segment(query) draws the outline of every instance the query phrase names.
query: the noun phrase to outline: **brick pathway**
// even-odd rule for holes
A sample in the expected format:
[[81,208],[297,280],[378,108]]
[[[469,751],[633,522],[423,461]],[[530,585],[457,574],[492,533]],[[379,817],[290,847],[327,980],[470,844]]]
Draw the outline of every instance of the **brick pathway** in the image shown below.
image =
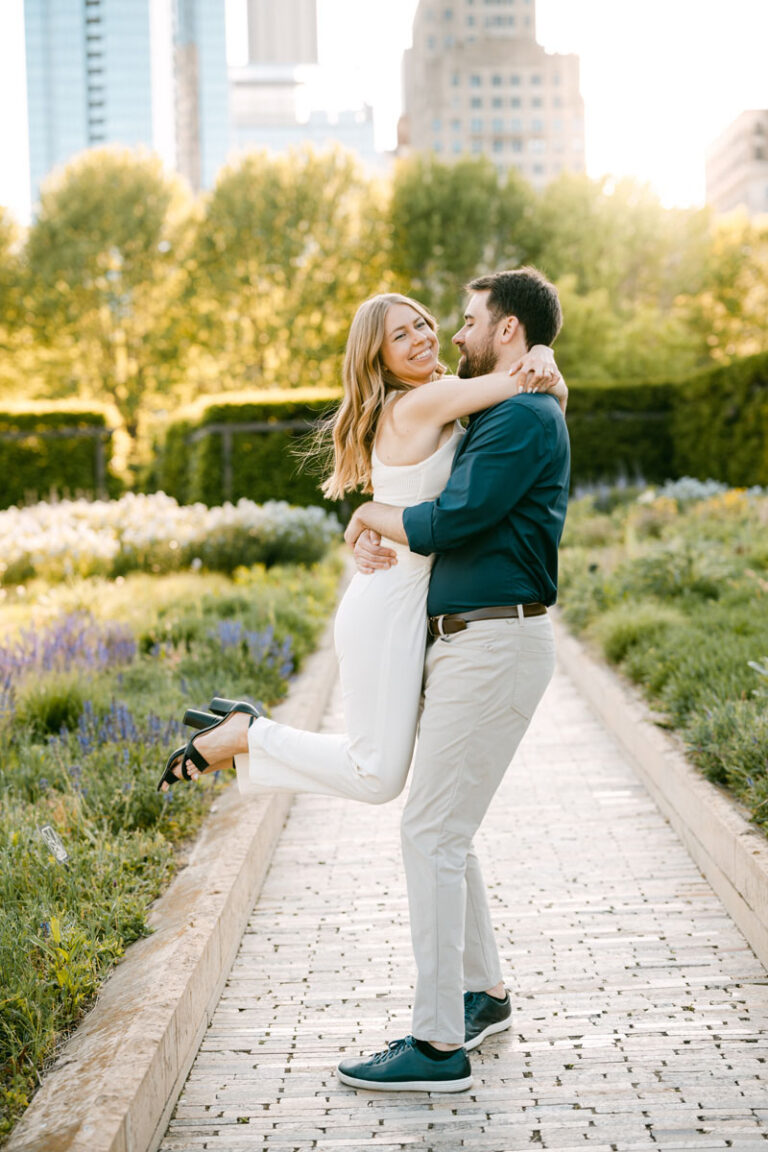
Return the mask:
[[[401,801],[381,808],[311,796],[297,798],[229,980],[163,1142],[160,1152],[224,1152],[417,1149],[438,1152],[512,1152],[523,1149],[750,1149],[768,1142],[768,981],[764,971],[617,748],[564,674],[557,675],[478,837],[513,1005],[513,1027],[472,1053],[474,1087],[460,1095],[359,1093],[338,1083],[334,1066],[340,1054],[371,1052],[409,1031],[413,974],[398,834]],[[329,728],[340,724],[337,698],[326,717]]]

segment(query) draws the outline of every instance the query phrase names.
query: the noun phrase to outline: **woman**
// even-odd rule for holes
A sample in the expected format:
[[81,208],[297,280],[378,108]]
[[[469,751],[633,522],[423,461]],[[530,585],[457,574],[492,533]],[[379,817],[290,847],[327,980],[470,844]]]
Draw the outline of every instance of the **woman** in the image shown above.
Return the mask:
[[[240,791],[276,789],[349,797],[371,803],[386,803],[402,791],[410,765],[416,733],[426,639],[426,597],[432,559],[411,553],[407,547],[387,541],[397,556],[397,564],[369,575],[355,574],[340,604],[334,623],[347,733],[336,735],[305,732],[269,720],[242,703],[170,756],[159,786],[164,790],[179,777],[195,779],[203,772],[229,766],[236,755]],[[534,347],[514,370],[465,379],[447,375],[438,358],[437,322],[420,303],[396,293],[376,296],[360,306],[351,326],[343,367],[344,397],[333,422],[334,470],[321,489],[332,500],[360,486],[382,502],[403,507],[438,497],[449,476],[453,455],[463,431],[458,419],[500,402],[522,391],[521,380],[531,373],[563,402],[567,393],[549,348]]]

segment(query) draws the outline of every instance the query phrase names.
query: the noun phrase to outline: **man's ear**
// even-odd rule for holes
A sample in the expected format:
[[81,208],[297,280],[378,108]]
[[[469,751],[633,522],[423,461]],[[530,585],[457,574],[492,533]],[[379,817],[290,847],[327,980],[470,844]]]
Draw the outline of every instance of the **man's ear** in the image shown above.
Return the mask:
[[509,343],[513,341],[520,327],[520,320],[515,316],[507,316],[502,320],[500,328],[500,338],[502,343]]

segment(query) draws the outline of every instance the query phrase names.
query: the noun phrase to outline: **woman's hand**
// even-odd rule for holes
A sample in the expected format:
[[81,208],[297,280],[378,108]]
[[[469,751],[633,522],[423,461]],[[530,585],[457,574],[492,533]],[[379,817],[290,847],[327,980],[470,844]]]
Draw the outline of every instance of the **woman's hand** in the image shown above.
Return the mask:
[[560,374],[556,364],[553,352],[549,346],[541,345],[534,345],[522,358],[510,367],[509,375],[520,375],[519,391],[534,392],[549,389],[557,384]]
[[543,345],[534,345],[526,355],[509,369],[509,375],[520,375],[519,393],[526,392],[549,392],[557,399],[564,415],[567,408],[568,388],[557,366],[552,349]]

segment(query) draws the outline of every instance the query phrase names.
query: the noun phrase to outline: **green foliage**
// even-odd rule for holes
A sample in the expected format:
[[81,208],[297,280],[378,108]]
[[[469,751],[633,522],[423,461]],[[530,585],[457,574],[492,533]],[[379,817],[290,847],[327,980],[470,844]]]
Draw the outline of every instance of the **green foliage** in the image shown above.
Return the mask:
[[351,318],[358,305],[368,296],[387,287],[387,238],[383,211],[374,185],[368,183],[352,154],[338,150],[321,154],[307,148],[280,157],[252,151],[224,169],[206,202],[193,247],[190,293],[198,352],[192,371],[209,392],[221,377],[251,387],[335,386],[340,378],[341,359]]
[[673,443],[671,433],[672,413],[675,400],[674,386],[668,384],[606,383],[577,380],[571,382],[567,418],[571,443],[573,483],[577,485],[604,480],[612,481],[622,475],[632,480],[640,478],[650,482],[663,480],[671,475],[670,463],[673,459]]
[[86,398],[107,398],[117,407],[131,436],[136,434],[140,409],[171,385],[190,320],[180,301],[187,277],[185,261],[190,234],[192,206],[181,182],[165,173],[157,156],[106,147],[84,152],[46,183],[24,250],[26,322],[36,341],[50,353],[45,373],[51,395],[76,392]]
[[756,821],[768,825],[768,661],[759,655],[768,651],[768,551],[762,545],[768,520],[768,496],[680,481],[644,503],[619,503],[599,517],[592,497],[572,503],[562,556],[561,603],[567,623],[577,631],[586,631],[666,715],[688,744],[693,758],[713,780],[730,788],[750,809]]
[[687,380],[680,385],[671,432],[674,440],[674,455],[677,474],[686,474],[702,479],[713,477],[738,486],[768,485],[768,352],[716,368]]
[[[301,452],[311,425],[332,410],[339,398],[339,392],[322,390],[297,390],[283,393],[273,392],[242,394],[229,401],[221,399],[198,405],[196,410],[169,424],[153,479],[164,491],[187,503],[199,500],[210,505],[221,503],[222,496],[233,501],[245,496],[258,502],[273,499],[283,499],[293,504],[335,506],[320,497],[318,468],[310,462],[302,466]],[[219,426],[248,424],[275,425],[275,431],[232,430],[228,447]],[[229,453],[229,471],[225,472],[225,446]]]
[[[74,610],[84,601],[105,613],[104,627],[132,628],[137,639],[120,662],[98,670],[80,654],[66,671],[51,674],[35,665],[20,691],[4,697],[0,749],[0,936],[0,1140],[28,1105],[43,1067],[87,1009],[109,969],[130,943],[148,932],[148,911],[176,869],[175,847],[190,840],[217,793],[218,781],[210,775],[197,787],[181,783],[164,796],[155,790],[165,756],[188,736],[177,719],[191,702],[205,705],[214,692],[259,699],[270,705],[285,694],[288,678],[312,648],[334,602],[341,564],[336,560],[311,568],[241,569],[231,581],[219,576],[128,577],[120,584],[89,580],[74,588],[39,588],[40,600],[29,608],[36,613]],[[44,824],[52,824],[70,857],[66,866],[56,862],[39,833]],[[37,631],[46,633],[46,652],[56,645],[60,618],[53,614]],[[0,610],[5,634],[19,624],[17,610],[6,604]]]
[[[52,493],[94,496],[98,493],[97,440],[95,433],[108,429],[108,413],[95,407],[89,408],[80,405],[48,403],[24,407],[14,405],[0,408],[0,469],[3,479],[0,509],[46,497]],[[108,469],[111,453],[110,437],[104,435],[104,479],[110,491],[115,492],[119,486],[117,479]]]
[[[455,324],[461,310],[460,290],[472,277],[502,267],[513,267],[527,261],[531,248],[533,192],[514,171],[503,181],[488,158],[460,158],[455,164],[445,164],[428,154],[416,154],[397,164],[391,194],[392,266],[402,290],[422,301],[444,323]],[[450,333],[446,331],[444,344],[447,351]]]

